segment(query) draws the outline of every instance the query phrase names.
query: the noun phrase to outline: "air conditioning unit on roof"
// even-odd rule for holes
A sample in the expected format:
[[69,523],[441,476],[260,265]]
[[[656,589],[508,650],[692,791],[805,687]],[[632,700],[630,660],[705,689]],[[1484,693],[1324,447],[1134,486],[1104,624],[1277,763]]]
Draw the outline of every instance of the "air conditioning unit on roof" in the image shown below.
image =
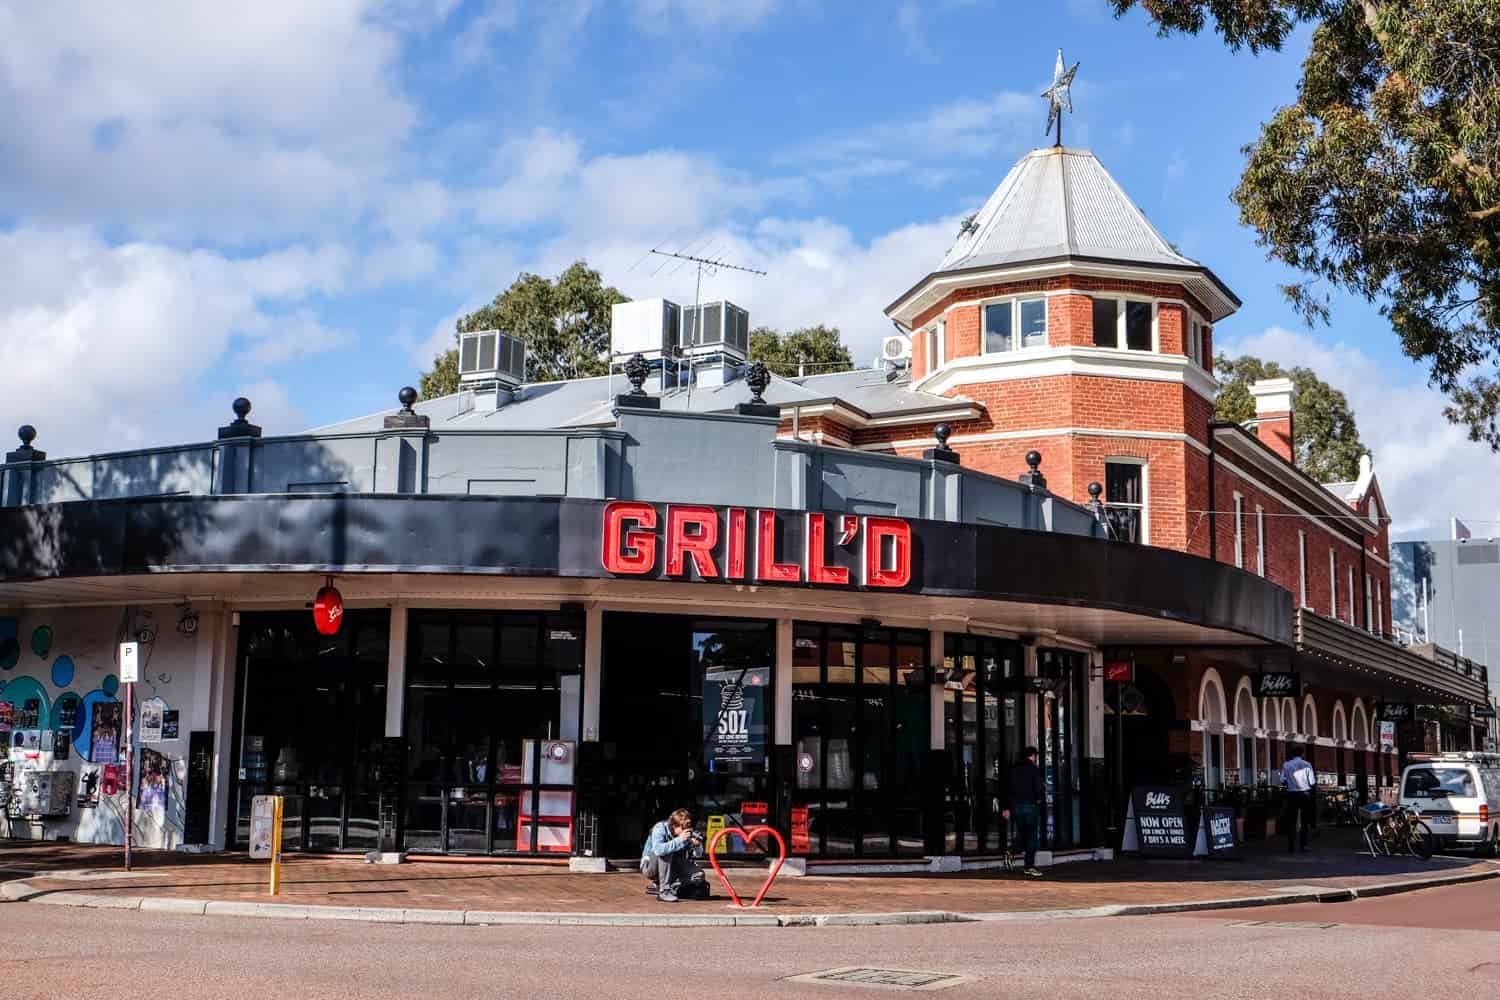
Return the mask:
[[525,382],[525,343],[518,338],[498,330],[486,330],[460,333],[459,362],[461,384],[496,383],[505,388],[514,388]]

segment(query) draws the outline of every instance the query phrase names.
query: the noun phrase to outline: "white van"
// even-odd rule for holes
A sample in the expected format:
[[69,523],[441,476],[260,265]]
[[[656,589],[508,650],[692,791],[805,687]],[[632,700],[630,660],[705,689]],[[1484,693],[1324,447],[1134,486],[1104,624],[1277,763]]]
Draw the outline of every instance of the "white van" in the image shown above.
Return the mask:
[[1440,845],[1447,847],[1471,847],[1494,855],[1500,852],[1500,755],[1475,752],[1450,752],[1441,754],[1412,754],[1402,776],[1399,802],[1419,813]]

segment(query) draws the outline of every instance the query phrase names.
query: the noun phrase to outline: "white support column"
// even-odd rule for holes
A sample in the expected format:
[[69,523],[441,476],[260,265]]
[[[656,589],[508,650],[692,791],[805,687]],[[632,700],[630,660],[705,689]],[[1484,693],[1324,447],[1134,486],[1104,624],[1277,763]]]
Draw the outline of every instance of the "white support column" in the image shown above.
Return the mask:
[[[945,690],[943,684],[933,683],[929,685],[930,697],[930,749],[941,750],[945,748]],[[935,670],[943,667],[945,650],[945,632],[934,630],[929,633],[928,663]]]
[[1104,736],[1104,702],[1103,655],[1101,650],[1095,649],[1088,654],[1089,670],[1088,696],[1089,704],[1089,727],[1087,749],[1087,757],[1103,760],[1106,755]]
[[385,724],[385,736],[398,737],[403,735],[406,655],[408,644],[408,609],[404,604],[396,603],[390,609]]
[[199,629],[194,637],[191,700],[182,737],[194,730],[206,730],[212,726],[214,689],[215,685],[216,647],[221,635],[225,612],[216,610],[201,612],[199,620]]
[[598,741],[600,737],[600,709],[601,689],[603,610],[600,604],[594,602],[587,605],[585,611],[583,682],[582,737],[584,741]]
[[209,683],[212,688],[208,707],[209,717],[205,725],[214,732],[213,787],[209,824],[209,843],[216,850],[226,849],[225,838],[231,808],[230,785],[237,774],[241,755],[239,746],[232,743],[234,732],[234,713],[238,698],[238,626],[234,623],[238,615],[226,607],[212,623],[200,629],[200,635],[209,640]]
[[781,618],[776,621],[774,684],[775,707],[774,712],[775,725],[774,744],[778,746],[791,746],[793,731],[792,718],[793,706],[792,701],[794,666],[794,649],[793,645],[794,623],[792,619]]

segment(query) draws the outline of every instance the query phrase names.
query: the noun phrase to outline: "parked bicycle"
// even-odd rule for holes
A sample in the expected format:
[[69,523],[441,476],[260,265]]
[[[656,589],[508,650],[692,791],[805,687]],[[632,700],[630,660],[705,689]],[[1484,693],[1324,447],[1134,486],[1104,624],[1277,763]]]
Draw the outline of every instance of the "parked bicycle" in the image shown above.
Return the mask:
[[1432,857],[1436,844],[1430,827],[1422,821],[1419,814],[1403,806],[1389,806],[1378,803],[1371,803],[1360,808],[1364,823],[1362,832],[1372,856],[1382,855],[1390,856],[1401,850],[1426,861]]

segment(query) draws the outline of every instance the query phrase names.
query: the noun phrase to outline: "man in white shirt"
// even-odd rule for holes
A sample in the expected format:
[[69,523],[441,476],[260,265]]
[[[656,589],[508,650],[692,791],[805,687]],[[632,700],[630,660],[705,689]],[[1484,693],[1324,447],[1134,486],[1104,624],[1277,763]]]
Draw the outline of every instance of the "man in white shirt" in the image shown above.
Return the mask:
[[1300,843],[1302,852],[1308,850],[1309,831],[1315,822],[1315,800],[1316,772],[1312,765],[1302,757],[1302,748],[1293,747],[1289,749],[1290,756],[1281,768],[1281,776],[1284,787],[1284,807],[1282,819],[1289,852],[1295,852],[1297,841],[1295,836],[1299,815],[1301,819]]

